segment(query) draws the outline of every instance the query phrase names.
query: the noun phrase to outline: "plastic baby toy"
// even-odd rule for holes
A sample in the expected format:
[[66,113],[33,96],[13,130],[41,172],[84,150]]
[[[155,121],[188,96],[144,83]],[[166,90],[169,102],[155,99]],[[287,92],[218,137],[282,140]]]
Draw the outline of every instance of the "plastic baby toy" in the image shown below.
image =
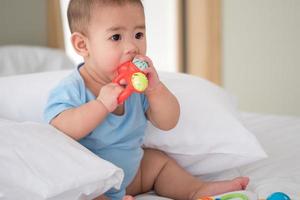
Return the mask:
[[125,88],[121,93],[118,98],[118,104],[122,104],[133,92],[141,93],[145,91],[148,86],[148,80],[145,73],[141,70],[143,70],[148,67],[147,63],[144,61],[137,59],[132,60],[134,61],[129,61],[122,64],[117,68],[118,76],[112,81],[117,84],[121,85],[121,80],[125,80],[127,84]]
[[239,191],[231,192],[216,196],[212,197],[208,197],[197,199],[200,200],[258,200],[258,198],[256,194],[252,192],[242,190],[244,191]]
[[290,200],[290,197],[284,193],[282,192],[276,192],[272,194],[266,199],[269,200]]
[[[258,200],[258,196],[255,194],[249,191],[240,191],[238,192],[232,192],[228,193],[215,197],[206,197],[198,199],[199,200]],[[268,196],[266,200],[291,200],[289,196],[282,192],[276,192]]]
[[219,197],[207,197],[199,199],[197,200],[237,200],[235,199],[242,200],[250,200],[247,196],[247,195],[240,193],[228,193],[230,194],[226,194]]

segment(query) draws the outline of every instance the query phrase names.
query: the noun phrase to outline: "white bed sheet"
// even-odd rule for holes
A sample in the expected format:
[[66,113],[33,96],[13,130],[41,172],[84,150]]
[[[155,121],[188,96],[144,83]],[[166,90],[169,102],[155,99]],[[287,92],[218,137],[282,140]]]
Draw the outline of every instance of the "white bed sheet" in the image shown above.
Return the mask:
[[[255,134],[269,156],[268,158],[249,165],[215,174],[206,175],[199,177],[205,180],[220,180],[233,178],[237,176],[246,176],[250,177],[250,183],[246,189],[257,194],[260,199],[266,199],[266,197],[275,192],[283,192],[289,195],[294,200],[300,200],[300,118],[298,117],[260,114],[256,113],[242,113],[241,115],[244,125]],[[152,193],[148,194],[144,194],[137,197],[137,200],[167,200],[167,198],[161,198]]]

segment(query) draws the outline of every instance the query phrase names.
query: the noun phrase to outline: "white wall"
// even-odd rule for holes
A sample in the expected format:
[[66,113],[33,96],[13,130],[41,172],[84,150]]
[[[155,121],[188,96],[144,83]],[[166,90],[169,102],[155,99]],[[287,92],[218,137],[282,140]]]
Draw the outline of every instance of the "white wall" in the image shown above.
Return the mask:
[[300,0],[223,0],[223,75],[224,85],[227,90],[238,97],[241,110],[268,113],[300,115],[300,11]]
[[[158,70],[167,71],[175,71],[178,69],[177,60],[177,48],[178,50],[177,41],[177,9],[177,5],[176,0],[143,0],[143,2],[145,9],[146,20],[147,38],[148,49],[147,54],[153,61],[155,66]],[[67,8],[69,0],[61,0],[61,4],[64,21],[64,27],[66,43],[66,49],[67,53],[76,63],[81,62],[81,58],[75,53],[69,40],[70,36],[67,20],[66,13]]]
[[148,56],[154,61],[155,67],[159,70],[175,72],[179,67],[177,62],[178,42],[178,33],[177,24],[178,26],[177,17],[177,0],[142,0],[145,8],[146,22],[147,33],[148,47]]

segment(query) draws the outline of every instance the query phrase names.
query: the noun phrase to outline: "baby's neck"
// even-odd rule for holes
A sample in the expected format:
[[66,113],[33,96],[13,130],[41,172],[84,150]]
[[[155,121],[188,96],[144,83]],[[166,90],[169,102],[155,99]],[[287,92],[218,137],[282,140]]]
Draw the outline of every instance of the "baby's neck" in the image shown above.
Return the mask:
[[97,73],[89,68],[84,64],[79,70],[79,72],[83,79],[85,83],[85,86],[97,97],[101,88],[105,85],[109,83],[110,81],[109,79],[105,79],[100,77]]

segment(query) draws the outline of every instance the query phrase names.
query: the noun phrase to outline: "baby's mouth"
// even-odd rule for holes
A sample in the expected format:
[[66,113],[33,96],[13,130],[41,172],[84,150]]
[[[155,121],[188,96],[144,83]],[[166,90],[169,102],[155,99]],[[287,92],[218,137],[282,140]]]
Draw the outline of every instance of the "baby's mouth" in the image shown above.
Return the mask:
[[127,85],[127,83],[125,79],[122,79],[120,82],[120,86],[124,87],[124,89]]

